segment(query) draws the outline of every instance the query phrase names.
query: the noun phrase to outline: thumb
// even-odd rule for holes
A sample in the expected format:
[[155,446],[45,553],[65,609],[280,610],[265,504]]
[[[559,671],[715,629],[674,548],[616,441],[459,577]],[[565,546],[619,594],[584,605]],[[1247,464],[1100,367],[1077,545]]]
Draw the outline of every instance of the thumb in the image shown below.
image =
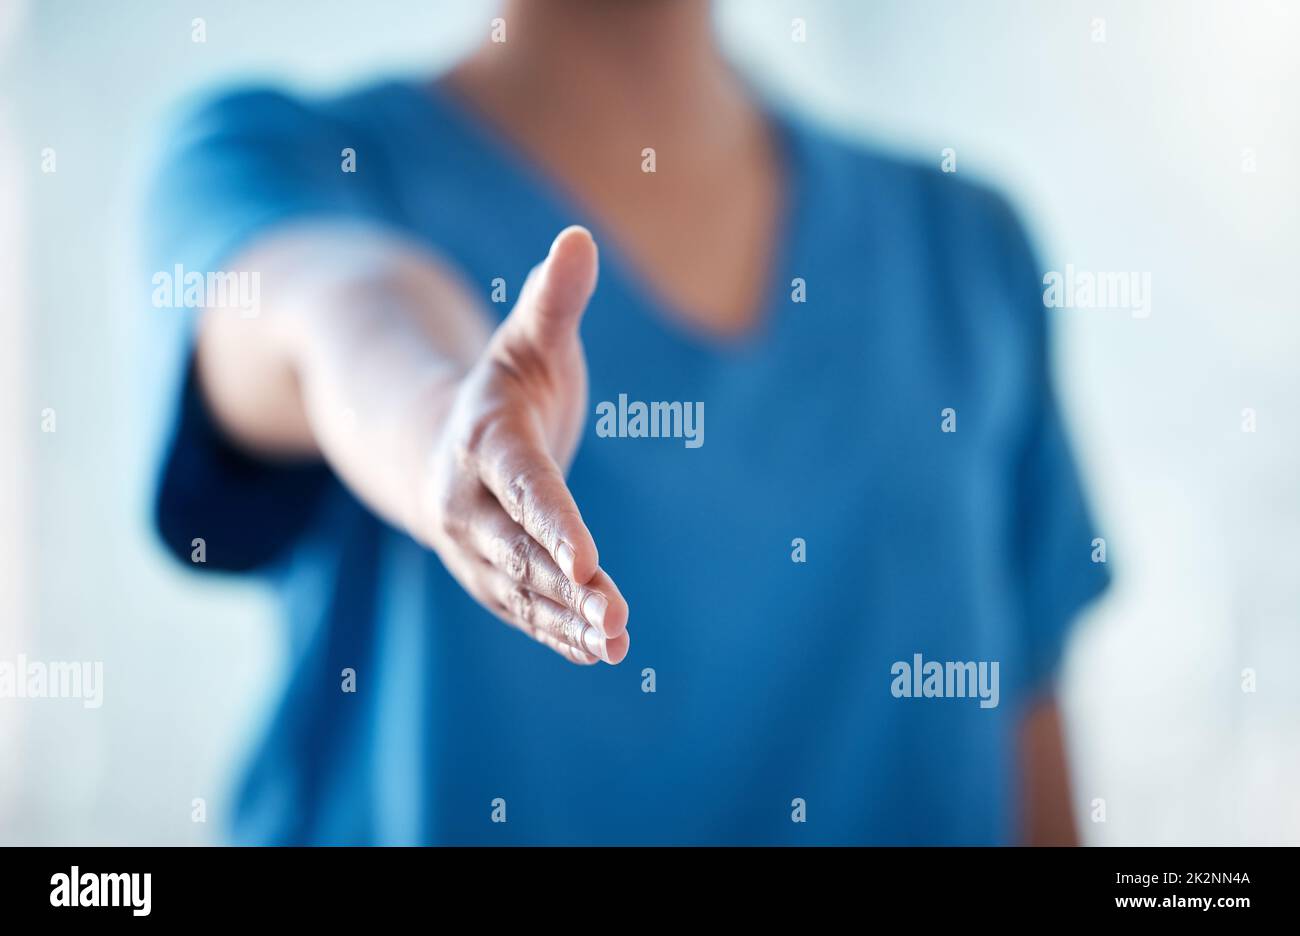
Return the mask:
[[595,288],[598,272],[598,249],[589,231],[577,225],[564,229],[555,239],[545,260],[529,274],[510,318],[516,334],[544,350],[556,347],[576,334],[578,325]]

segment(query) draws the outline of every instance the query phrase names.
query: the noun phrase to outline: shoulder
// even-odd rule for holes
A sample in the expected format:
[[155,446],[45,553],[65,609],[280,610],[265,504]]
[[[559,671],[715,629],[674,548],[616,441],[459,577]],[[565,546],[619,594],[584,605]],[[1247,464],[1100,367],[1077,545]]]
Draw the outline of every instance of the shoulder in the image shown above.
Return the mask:
[[380,174],[350,172],[359,159],[368,159],[384,147],[384,127],[391,125],[385,112],[399,102],[399,86],[392,84],[368,86],[334,95],[310,95],[272,86],[244,86],[219,89],[176,102],[165,116],[152,158],[154,189],[163,204],[187,204],[218,208],[230,202],[291,204],[300,203],[358,204],[380,198],[385,190]]
[[992,265],[1002,275],[1022,275],[1024,271],[1015,267],[1034,264],[1024,223],[1008,198],[993,185],[966,171],[942,171],[942,153],[935,152],[933,162],[890,151],[882,146],[807,122],[795,121],[792,130],[817,185],[835,207],[840,223],[859,231],[875,230],[896,246],[923,252],[937,262]]
[[803,174],[820,259],[832,270],[854,271],[847,286],[858,308],[867,300],[881,308],[908,309],[911,321],[927,321],[950,331],[951,347],[971,360],[989,362],[988,373],[1006,372],[1011,360],[1036,361],[1043,345],[1045,324],[1042,303],[1042,272],[1026,228],[1008,197],[962,167],[956,172],[943,172],[938,151],[930,161],[893,153],[884,148],[815,127],[798,133],[807,168]]
[[173,104],[168,122],[172,137],[185,141],[208,140],[241,136],[265,139],[302,140],[304,134],[310,139],[363,132],[378,109],[390,107],[401,96],[400,87],[395,82],[368,86],[333,95],[310,95],[279,87],[256,85],[229,87],[189,97]]

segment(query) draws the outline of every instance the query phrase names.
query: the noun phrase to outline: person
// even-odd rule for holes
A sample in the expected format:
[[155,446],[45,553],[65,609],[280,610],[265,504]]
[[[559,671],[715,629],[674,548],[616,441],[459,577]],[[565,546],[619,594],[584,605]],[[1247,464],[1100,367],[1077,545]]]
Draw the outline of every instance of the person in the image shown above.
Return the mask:
[[1076,832],[1053,679],[1070,623],[1106,582],[1089,549],[1095,536],[1051,389],[1039,276],[1023,230],[1005,201],[980,185],[844,141],[751,90],[716,48],[709,4],[689,0],[512,0],[484,45],[437,79],[389,80],[319,99],[258,87],[224,93],[193,110],[169,136],[146,225],[157,269],[256,273],[256,310],[210,301],[187,331],[177,413],[157,487],[157,527],[171,550],[198,570],[253,573],[273,583],[283,602],[290,665],[281,697],[238,792],[232,839],[260,843],[768,844],[1072,842]]

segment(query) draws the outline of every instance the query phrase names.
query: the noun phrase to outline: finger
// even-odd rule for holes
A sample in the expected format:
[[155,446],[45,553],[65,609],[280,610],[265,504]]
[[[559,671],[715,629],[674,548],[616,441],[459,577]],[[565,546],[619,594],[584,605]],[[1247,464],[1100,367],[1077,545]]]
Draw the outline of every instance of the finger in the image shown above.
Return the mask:
[[524,528],[509,518],[495,500],[485,495],[484,502],[467,528],[471,543],[483,558],[512,580],[578,614],[609,638],[625,631],[628,617],[626,602],[608,575],[599,570],[588,585],[577,585],[561,570],[552,557]]
[[591,666],[600,662],[596,657],[561,642],[547,634],[540,632],[534,631],[529,633],[533,639],[574,663],[585,666]]
[[509,606],[510,590],[506,582],[501,581],[497,572],[481,565],[474,577],[474,586],[469,590],[482,605],[504,623],[522,631],[536,641],[548,647],[571,662],[583,665],[592,665],[599,662],[596,657],[561,641],[548,633],[542,633],[520,621]]
[[499,571],[488,567],[483,571],[487,589],[500,609],[508,613],[510,621],[540,641],[552,647],[558,643],[609,663],[616,664],[626,657],[630,639],[626,633],[608,639],[597,629],[570,610],[516,583]]
[[525,418],[495,423],[485,431],[473,460],[481,481],[494,496],[511,520],[518,524],[543,547],[574,584],[586,585],[598,569],[598,551],[560,470],[541,442],[534,424]]
[[583,613],[589,622],[598,627],[609,637],[616,637],[626,631],[629,619],[629,607],[626,600],[612,579],[603,569],[598,567],[594,575],[586,584],[587,589],[605,599],[606,603],[603,609],[593,608],[591,614]]
[[530,273],[505,326],[507,333],[525,339],[542,351],[551,350],[576,334],[579,322],[595,288],[598,274],[598,251],[590,232],[579,226],[569,226],[556,237],[545,260]]

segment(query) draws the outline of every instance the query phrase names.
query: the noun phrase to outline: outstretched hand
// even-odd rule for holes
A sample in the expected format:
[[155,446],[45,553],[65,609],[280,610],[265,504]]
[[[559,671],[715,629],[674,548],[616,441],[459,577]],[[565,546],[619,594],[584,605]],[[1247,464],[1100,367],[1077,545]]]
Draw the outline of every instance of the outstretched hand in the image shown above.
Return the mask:
[[420,528],[412,532],[432,547],[462,586],[487,609],[575,663],[620,662],[628,653],[628,606],[611,578],[600,568],[597,548],[564,478],[576,450],[587,413],[587,368],[577,328],[597,282],[598,248],[585,228],[571,227],[558,234],[547,257],[529,274],[515,305],[459,387],[450,415],[434,449]]

